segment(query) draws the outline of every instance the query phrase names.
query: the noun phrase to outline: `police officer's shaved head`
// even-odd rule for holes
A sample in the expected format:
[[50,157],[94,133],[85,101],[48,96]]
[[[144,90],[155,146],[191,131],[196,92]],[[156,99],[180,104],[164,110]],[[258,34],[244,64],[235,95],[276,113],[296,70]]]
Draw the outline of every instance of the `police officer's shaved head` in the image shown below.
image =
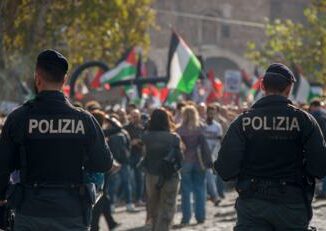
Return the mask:
[[45,81],[51,82],[54,83],[59,83],[63,82],[66,74],[68,70],[68,62],[66,58],[61,54],[57,51],[49,49],[43,51],[38,55],[36,65],[36,70],[40,72]]
[[288,67],[283,64],[279,63],[275,63],[270,65],[267,69],[263,79],[263,85],[266,92],[281,93],[288,87],[293,84],[296,80],[293,73],[292,72]]

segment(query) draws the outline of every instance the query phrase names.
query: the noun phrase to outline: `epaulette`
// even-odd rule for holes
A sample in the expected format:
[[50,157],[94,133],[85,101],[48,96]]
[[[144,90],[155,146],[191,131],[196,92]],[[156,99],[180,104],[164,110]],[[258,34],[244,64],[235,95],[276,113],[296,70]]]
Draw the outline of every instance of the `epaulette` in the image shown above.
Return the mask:
[[75,107],[77,106],[72,105],[75,110],[79,112],[86,112],[86,110],[80,107]]
[[75,106],[65,97],[67,102],[68,102],[69,107],[70,107],[75,110],[79,112],[86,113],[86,114],[90,114],[88,111],[83,108]]
[[301,110],[301,109],[293,104],[289,104],[291,103],[287,104],[288,107],[296,110]]

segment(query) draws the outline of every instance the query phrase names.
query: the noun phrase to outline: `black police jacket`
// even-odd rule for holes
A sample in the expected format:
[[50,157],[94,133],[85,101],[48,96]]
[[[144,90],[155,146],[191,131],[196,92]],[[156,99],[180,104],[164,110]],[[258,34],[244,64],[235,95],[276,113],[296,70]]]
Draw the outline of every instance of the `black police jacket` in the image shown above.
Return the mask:
[[[4,193],[9,179],[9,175],[12,171],[25,169],[25,175],[21,181],[27,184],[75,184],[84,183],[82,166],[87,172],[103,172],[107,171],[111,168],[113,159],[110,151],[105,141],[103,133],[99,125],[93,116],[84,110],[76,108],[70,104],[61,92],[57,91],[42,91],[34,100],[27,103],[17,109],[9,115],[3,128],[0,141],[0,199],[4,198]],[[26,161],[21,160],[21,154],[22,146],[26,153]]]
[[326,145],[319,126],[314,118],[310,114],[299,109],[292,105],[291,101],[284,97],[275,95],[271,95],[263,98],[254,104],[250,110],[243,113],[232,122],[222,142],[217,161],[213,164],[216,170],[224,180],[245,176],[272,179],[289,179],[298,175],[298,168],[305,168],[305,171],[312,176],[320,178],[326,176]]

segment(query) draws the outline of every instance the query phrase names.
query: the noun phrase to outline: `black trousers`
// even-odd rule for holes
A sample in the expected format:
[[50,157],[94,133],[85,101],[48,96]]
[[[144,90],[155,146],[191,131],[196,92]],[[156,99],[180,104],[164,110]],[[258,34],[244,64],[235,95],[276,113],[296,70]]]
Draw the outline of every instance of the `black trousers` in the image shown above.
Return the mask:
[[263,200],[257,199],[244,199],[238,198],[236,203],[237,221],[234,231],[285,231],[283,230],[301,231],[308,230],[308,226],[309,222],[307,218],[307,211],[304,203],[275,203]]
[[17,213],[16,212],[14,227],[14,231],[33,231],[40,230],[63,231],[88,231],[89,229],[84,223],[82,217],[61,217],[57,218],[47,217],[40,217],[28,216]]
[[101,215],[103,215],[110,229],[115,223],[116,223],[113,218],[112,216],[110,207],[111,203],[110,199],[105,195],[103,195],[98,201],[95,205],[93,209],[92,216],[91,231],[98,231],[99,229],[99,220]]

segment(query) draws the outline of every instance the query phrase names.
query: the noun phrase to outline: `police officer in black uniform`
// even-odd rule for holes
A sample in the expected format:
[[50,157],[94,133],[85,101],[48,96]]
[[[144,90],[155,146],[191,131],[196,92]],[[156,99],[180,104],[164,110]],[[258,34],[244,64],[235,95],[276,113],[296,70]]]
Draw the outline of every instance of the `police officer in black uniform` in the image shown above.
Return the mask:
[[243,113],[231,124],[223,141],[218,158],[214,165],[216,170],[224,180],[237,179],[236,188],[239,194],[236,204],[237,222],[234,230],[239,231],[268,230],[307,230],[312,215],[311,204],[314,187],[314,178],[323,178],[326,174],[326,145],[320,129],[315,119],[309,114],[295,107],[288,98],[295,78],[292,72],[284,65],[276,63],[269,66],[262,81],[262,88],[267,95],[255,103],[250,110]]
[[[64,96],[61,90],[65,80],[68,67],[68,63],[65,57],[55,50],[45,50],[38,55],[35,72],[35,85],[38,93],[35,99],[24,104],[9,115],[2,132],[0,142],[0,200],[3,205],[6,198],[10,206],[14,207],[16,211],[15,230],[23,231],[28,230],[88,230],[90,217],[88,217],[94,198],[92,192],[92,184],[87,184],[88,176],[94,172],[106,172],[112,167],[112,156],[100,127],[92,115],[72,105]],[[9,174],[19,169],[19,183],[15,185],[14,190],[9,192],[5,193],[9,182]]]

